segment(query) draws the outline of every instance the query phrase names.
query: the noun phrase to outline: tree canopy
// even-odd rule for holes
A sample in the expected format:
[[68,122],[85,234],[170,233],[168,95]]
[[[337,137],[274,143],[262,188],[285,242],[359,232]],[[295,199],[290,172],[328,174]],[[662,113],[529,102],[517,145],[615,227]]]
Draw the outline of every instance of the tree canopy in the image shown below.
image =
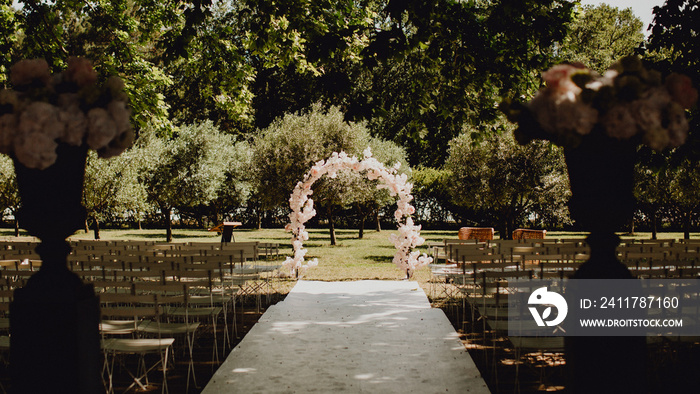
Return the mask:
[[[417,196],[424,195],[428,200],[415,202],[419,213],[430,212],[447,219],[461,212],[444,188],[451,142],[458,136],[479,144],[491,138],[500,115],[495,105],[505,97],[530,97],[541,84],[540,72],[558,61],[577,61],[601,71],[620,56],[636,51],[663,70],[687,73],[698,86],[697,32],[699,7],[695,0],[670,0],[656,9],[649,39],[644,41],[641,23],[628,9],[617,9],[606,5],[581,7],[576,0],[469,0],[339,0],[335,2],[299,0],[195,0],[154,2],[149,0],[59,0],[48,2],[32,0],[0,0],[0,88],[11,88],[6,76],[11,65],[22,58],[44,57],[54,71],[64,68],[68,56],[90,57],[102,79],[113,73],[124,78],[139,139],[136,146],[145,170],[171,171],[165,162],[179,140],[197,145],[180,130],[209,124],[225,137],[235,159],[216,171],[217,184],[195,198],[163,204],[177,210],[176,216],[219,220],[221,215],[242,210],[277,209],[287,203],[284,194],[266,195],[267,186],[291,191],[290,179],[258,178],[262,160],[271,160],[282,173],[301,154],[306,160],[300,168],[307,170],[313,144],[303,136],[310,128],[297,124],[299,136],[274,141],[282,152],[266,153],[261,144],[287,118],[315,112],[332,113],[338,130],[348,126],[364,129],[361,145],[384,144],[374,154],[392,151],[414,168]],[[694,110],[688,144],[667,156],[678,156],[669,162],[676,166],[699,155],[698,116]],[[359,197],[351,199],[360,218],[376,212],[377,194],[364,201]],[[331,151],[345,148],[343,139],[333,141]],[[156,175],[144,173],[139,180],[142,184]],[[153,209],[144,205],[137,209],[152,213]]]

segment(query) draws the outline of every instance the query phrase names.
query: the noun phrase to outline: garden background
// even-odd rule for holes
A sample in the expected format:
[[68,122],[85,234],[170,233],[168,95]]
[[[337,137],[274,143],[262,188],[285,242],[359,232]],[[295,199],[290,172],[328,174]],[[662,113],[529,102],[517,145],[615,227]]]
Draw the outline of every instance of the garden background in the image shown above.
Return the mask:
[[[700,17],[697,0],[671,0],[655,10],[653,24],[647,28],[631,11],[605,6],[582,6],[576,1],[353,1],[317,2],[298,0],[270,1],[69,1],[43,2],[2,0],[0,22],[0,85],[9,89],[8,70],[19,59],[44,57],[54,71],[63,69],[69,56],[87,56],[101,75],[117,74],[125,80],[138,139],[123,155],[104,161],[89,157],[84,197],[94,238],[100,238],[100,229],[160,228],[163,240],[172,240],[172,227],[207,229],[227,219],[244,222],[244,228],[283,227],[288,221],[288,197],[293,188],[314,163],[340,151],[358,156],[369,146],[376,157],[391,168],[396,162],[414,185],[415,221],[427,229],[454,229],[461,226],[494,226],[505,239],[518,227],[576,231],[565,206],[570,192],[561,150],[543,141],[519,146],[497,107],[506,98],[531,97],[541,84],[539,71],[559,62],[581,62],[601,73],[618,58],[634,53],[664,72],[676,71],[689,75],[698,87],[698,35],[693,21]],[[697,225],[700,202],[700,169],[698,165],[698,109],[690,113],[690,134],[684,147],[659,153],[640,147],[636,187],[637,211],[626,231],[682,231],[687,238]],[[334,228],[359,228],[360,239],[365,228],[393,228],[394,199],[360,175],[347,173],[330,182],[318,181],[313,190],[318,213],[309,226],[330,228],[330,243],[335,244]],[[0,157],[0,208],[5,226],[19,230],[13,216],[20,204],[10,158]]]

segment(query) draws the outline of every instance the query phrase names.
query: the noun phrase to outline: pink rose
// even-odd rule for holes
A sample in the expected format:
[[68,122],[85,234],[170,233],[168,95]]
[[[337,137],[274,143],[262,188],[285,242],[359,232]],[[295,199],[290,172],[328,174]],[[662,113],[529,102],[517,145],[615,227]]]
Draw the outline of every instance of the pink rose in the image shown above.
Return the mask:
[[581,90],[571,79],[572,75],[581,70],[582,68],[567,64],[560,64],[554,66],[542,74],[542,77],[547,85],[547,89],[550,90],[556,94],[566,94],[570,92],[577,95]]
[[688,109],[694,105],[698,98],[698,94],[697,89],[693,88],[692,83],[689,77],[681,74],[673,73],[666,78],[666,87],[671,96],[674,101],[680,104],[683,108]]
[[92,85],[97,82],[97,75],[93,69],[92,64],[89,60],[77,57],[71,57],[67,59],[68,67],[65,73],[67,80],[74,82],[80,87]]
[[34,80],[47,84],[51,78],[51,74],[47,62],[43,59],[23,59],[10,68],[10,81],[15,87],[31,84]]

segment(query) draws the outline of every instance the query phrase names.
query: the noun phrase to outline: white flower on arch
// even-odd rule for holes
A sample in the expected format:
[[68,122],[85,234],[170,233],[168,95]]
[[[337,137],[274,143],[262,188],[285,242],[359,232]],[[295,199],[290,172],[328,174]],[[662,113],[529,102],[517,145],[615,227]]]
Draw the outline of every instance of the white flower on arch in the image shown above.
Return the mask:
[[313,192],[312,185],[324,175],[334,178],[340,170],[352,170],[358,172],[366,171],[367,178],[371,180],[379,180],[378,188],[384,188],[388,190],[391,196],[398,196],[397,209],[394,216],[398,224],[399,235],[391,234],[389,240],[396,246],[396,251],[393,261],[396,266],[410,276],[415,270],[432,262],[432,258],[412,249],[423,244],[425,240],[420,235],[421,226],[413,223],[411,216],[416,210],[410,203],[413,198],[411,194],[412,184],[407,182],[407,175],[398,173],[399,164],[389,169],[372,156],[371,149],[367,148],[363,153],[364,158],[360,161],[355,157],[350,157],[344,152],[335,152],[326,160],[321,160],[313,165],[302,181],[298,182],[289,199],[292,212],[289,216],[291,222],[284,228],[293,233],[292,242],[294,256],[286,259],[284,264],[292,273],[318,264],[316,259],[305,263],[304,258],[307,252],[302,243],[310,238],[304,224],[316,214],[311,197]]

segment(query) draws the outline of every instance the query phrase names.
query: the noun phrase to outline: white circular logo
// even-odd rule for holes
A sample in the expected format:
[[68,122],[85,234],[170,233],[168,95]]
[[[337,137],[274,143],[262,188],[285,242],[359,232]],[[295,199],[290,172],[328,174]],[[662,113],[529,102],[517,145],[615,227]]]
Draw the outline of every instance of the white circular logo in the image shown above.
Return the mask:
[[[530,296],[528,300],[528,305],[539,305],[546,306],[541,315],[536,307],[528,307],[538,326],[542,327],[547,326],[554,326],[560,324],[566,317],[568,310],[568,306],[564,297],[557,293],[548,291],[546,286],[536,289]],[[553,307],[557,309],[556,317],[551,320],[546,320],[552,316],[552,309]]]

